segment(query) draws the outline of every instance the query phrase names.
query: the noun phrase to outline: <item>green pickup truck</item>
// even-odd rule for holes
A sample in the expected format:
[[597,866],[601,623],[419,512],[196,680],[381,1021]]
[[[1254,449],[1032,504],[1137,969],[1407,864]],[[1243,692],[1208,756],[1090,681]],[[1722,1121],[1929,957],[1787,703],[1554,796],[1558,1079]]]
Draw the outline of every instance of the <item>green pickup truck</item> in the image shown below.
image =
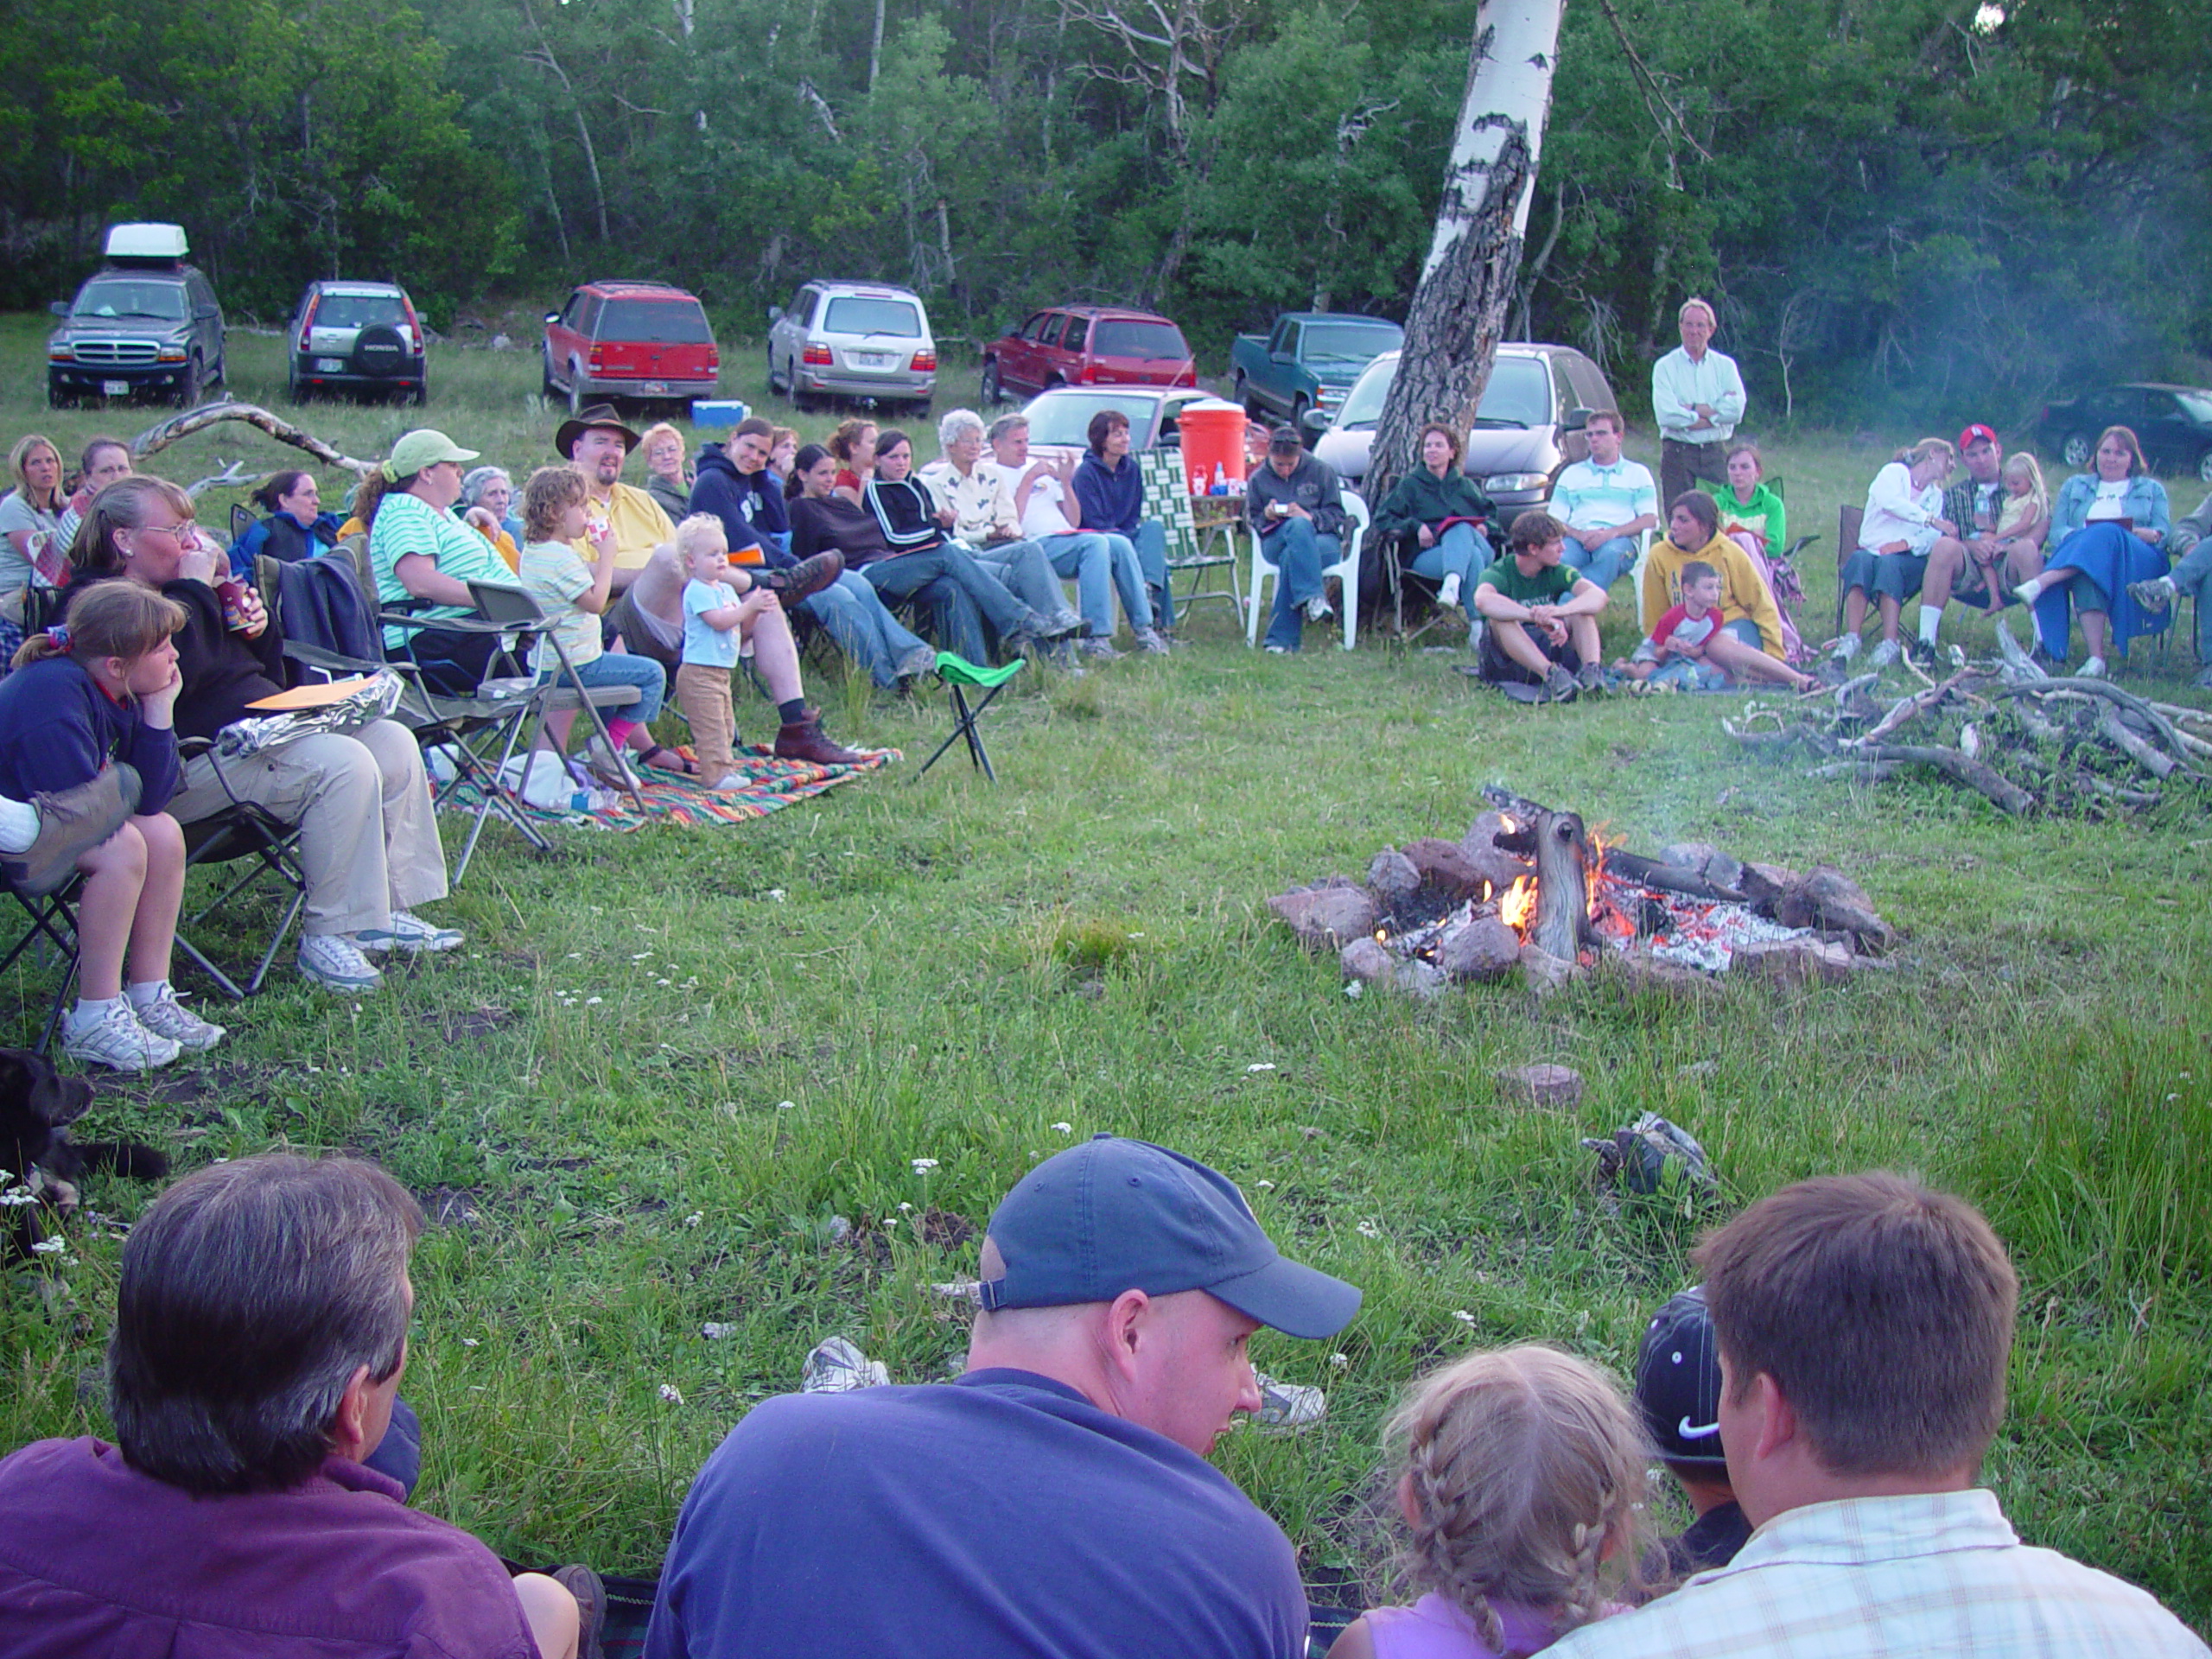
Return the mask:
[[1380,353],[1400,347],[1403,331],[1395,322],[1355,315],[1307,312],[1286,314],[1277,318],[1269,334],[1237,335],[1231,351],[1232,397],[1255,420],[1287,422],[1296,427],[1309,408],[1333,412],[1365,365]]

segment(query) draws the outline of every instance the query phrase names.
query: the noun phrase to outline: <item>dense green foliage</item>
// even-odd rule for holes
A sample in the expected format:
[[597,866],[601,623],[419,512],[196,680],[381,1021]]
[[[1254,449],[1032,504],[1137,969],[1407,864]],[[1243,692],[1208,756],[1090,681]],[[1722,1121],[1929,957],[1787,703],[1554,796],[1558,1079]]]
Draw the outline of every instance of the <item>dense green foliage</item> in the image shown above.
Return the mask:
[[[182,219],[233,308],[270,316],[314,275],[395,275],[440,311],[503,284],[549,290],[595,274],[669,276],[751,321],[811,274],[881,275],[920,286],[947,335],[988,338],[1033,302],[1077,298],[1157,302],[1185,323],[1211,368],[1231,330],[1308,302],[1402,314],[1426,245],[1450,128],[1465,78],[1473,0],[1353,7],[1205,0],[1179,9],[1179,50],[1112,28],[1118,0],[451,0],[424,13],[340,0],[226,0],[179,10],[137,0],[90,0],[81,8],[17,7],[0,44],[11,102],[0,114],[0,238],[13,267],[0,303],[48,299],[87,264],[103,222],[128,213]],[[1766,414],[1955,415],[1963,397],[2008,421],[2074,375],[2200,374],[2191,354],[2212,351],[2212,95],[2199,76],[2200,20],[2177,0],[2036,0],[2005,11],[1974,1],[1568,0],[1517,326],[1592,349],[1632,396],[1684,293],[1707,291]]]

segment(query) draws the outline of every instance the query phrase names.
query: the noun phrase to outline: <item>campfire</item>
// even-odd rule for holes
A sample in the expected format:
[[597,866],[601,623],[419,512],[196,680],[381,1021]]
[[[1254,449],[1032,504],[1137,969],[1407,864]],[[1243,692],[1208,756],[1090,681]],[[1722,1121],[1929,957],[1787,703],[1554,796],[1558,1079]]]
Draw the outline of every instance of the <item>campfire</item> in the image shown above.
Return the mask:
[[1869,965],[1886,951],[1893,935],[1857,886],[1827,865],[1803,874],[1776,866],[1743,862],[1701,842],[1668,847],[1654,858],[1630,852],[1624,838],[1587,827],[1582,818],[1496,789],[1484,791],[1490,806],[1459,842],[1427,838],[1377,853],[1361,883],[1340,876],[1271,899],[1270,906],[1311,949],[1337,950],[1348,979],[1433,995],[1449,982],[1501,978],[1517,969],[1535,989],[1551,990],[1599,969],[1669,988],[1697,988],[1731,969],[1792,983],[1843,979]]

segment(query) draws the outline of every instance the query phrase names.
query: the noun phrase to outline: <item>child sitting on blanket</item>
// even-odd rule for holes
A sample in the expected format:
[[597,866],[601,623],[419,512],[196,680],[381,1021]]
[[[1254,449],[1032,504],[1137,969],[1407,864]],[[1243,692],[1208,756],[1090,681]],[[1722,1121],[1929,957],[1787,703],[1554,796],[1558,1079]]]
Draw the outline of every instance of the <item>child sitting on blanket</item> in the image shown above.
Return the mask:
[[[548,617],[550,628],[535,644],[531,664],[543,684],[563,674],[558,639],[582,687],[632,686],[639,692],[637,702],[606,711],[605,725],[616,747],[633,748],[645,765],[688,771],[680,754],[655,742],[649,724],[659,714],[666,690],[664,670],[647,657],[605,652],[599,618],[608,604],[617,551],[612,533],[603,531],[593,543],[594,563],[588,565],[575,550],[585,540],[588,496],[582,477],[570,467],[539,467],[526,481],[524,492],[524,545],[520,556],[519,580]],[[627,789],[636,785],[619,755],[607,754],[594,735],[587,752],[594,774],[613,788]],[[565,749],[578,710],[550,714],[546,724],[554,744]]]
[[[677,702],[691,728],[699,770],[707,788],[719,791],[741,789],[746,780],[734,768],[734,719],[729,678],[741,654],[741,631],[750,620],[780,605],[776,594],[765,588],[751,587],[744,572],[732,572],[724,527],[715,515],[696,514],[677,525],[676,545],[688,579],[683,594],[683,643],[674,683]],[[733,590],[732,574],[747,581],[749,590],[741,595]]]
[[1370,1608],[1331,1647],[1329,1659],[1489,1659],[1534,1654],[1576,1628],[1624,1610],[1608,1593],[1610,1580],[1632,1582],[1642,1570],[1648,1449],[1640,1422],[1616,1385],[1585,1362],[1550,1348],[1529,1345],[1471,1354],[1420,1380],[1389,1424],[1389,1438],[1402,1445],[1405,1466],[1395,1495],[1411,1532],[1403,1561],[1407,1578],[1425,1592],[1414,1605]]
[[1721,579],[1717,569],[1707,562],[1694,560],[1683,565],[1680,577],[1681,601],[1660,619],[1629,660],[1616,664],[1617,670],[1649,687],[1677,685],[1694,690],[1720,690],[1730,683],[1726,671],[1708,659],[1706,649],[1720,626]]

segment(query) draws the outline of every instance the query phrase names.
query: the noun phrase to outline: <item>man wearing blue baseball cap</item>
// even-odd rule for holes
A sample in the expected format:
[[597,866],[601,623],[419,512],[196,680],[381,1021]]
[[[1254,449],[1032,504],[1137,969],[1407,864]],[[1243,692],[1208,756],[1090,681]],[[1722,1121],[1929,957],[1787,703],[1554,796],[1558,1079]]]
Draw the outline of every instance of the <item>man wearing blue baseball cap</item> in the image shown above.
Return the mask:
[[1308,1611],[1293,1552],[1281,1530],[1204,1458],[1236,1414],[1262,1403],[1245,1344],[1262,1324],[1303,1338],[1329,1337],[1350,1321],[1362,1298],[1357,1288],[1280,1256],[1233,1183],[1192,1159],[1145,1142],[1103,1135],[1042,1162],[1001,1202],[982,1248],[980,1299],[965,1374],[950,1384],[778,1396],[753,1409],[709,1458],[684,1503],[664,1567],[645,1649],[649,1659],[726,1659],[761,1653],[954,1653],[964,1659],[1123,1659],[1129,1654],[1175,1654],[1182,1659],[1296,1659],[1305,1652]]

